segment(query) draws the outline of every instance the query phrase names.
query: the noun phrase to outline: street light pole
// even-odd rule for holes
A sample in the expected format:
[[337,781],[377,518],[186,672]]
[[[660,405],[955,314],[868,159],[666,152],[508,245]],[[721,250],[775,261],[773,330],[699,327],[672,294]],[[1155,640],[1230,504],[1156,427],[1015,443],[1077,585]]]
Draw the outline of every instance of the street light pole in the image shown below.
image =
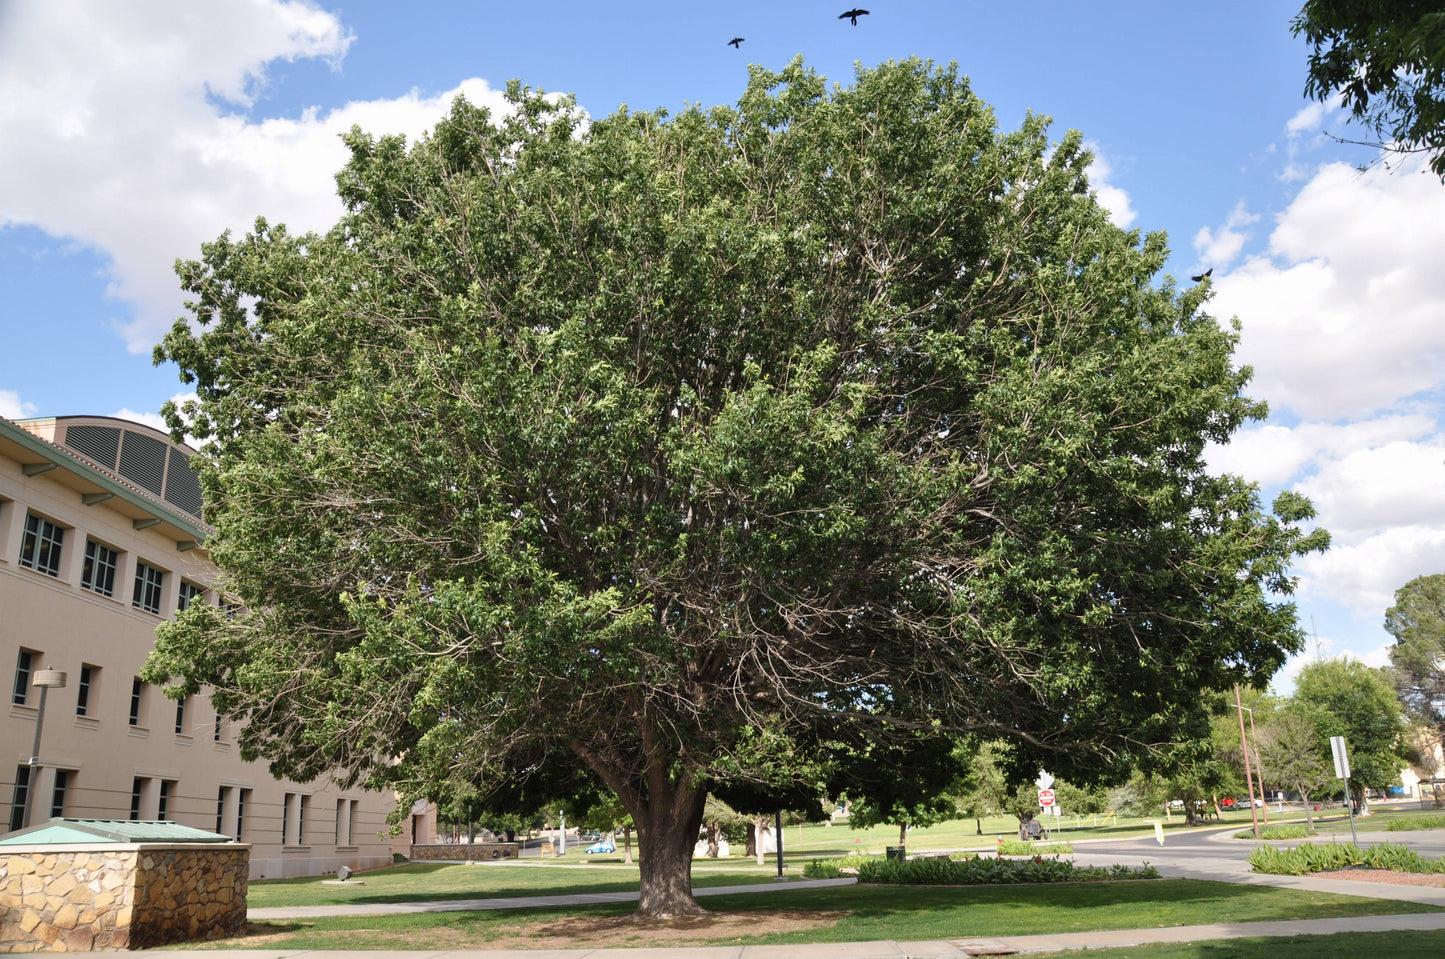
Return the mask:
[[49,669],[36,670],[32,684],[40,690],[40,698],[37,712],[35,734],[29,764],[29,779],[23,816],[22,828],[30,826],[35,794],[39,790],[40,768],[40,748],[44,716],[49,688],[65,688],[67,676],[64,671]]

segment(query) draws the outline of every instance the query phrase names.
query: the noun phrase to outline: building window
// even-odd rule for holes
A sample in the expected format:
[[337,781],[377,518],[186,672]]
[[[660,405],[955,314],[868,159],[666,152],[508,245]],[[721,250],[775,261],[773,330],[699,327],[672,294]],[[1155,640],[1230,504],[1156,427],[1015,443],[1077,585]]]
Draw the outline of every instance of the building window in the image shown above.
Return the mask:
[[133,780],[129,817],[131,821],[138,821],[140,816],[144,779],[136,776]]
[[18,654],[12,696],[12,703],[19,705],[25,705],[28,700],[31,673],[35,663],[35,653],[30,650],[21,648]]
[[184,697],[176,702],[175,729],[176,735],[184,735],[185,731],[185,717],[187,705],[189,697]]
[[133,606],[154,614],[160,614],[162,593],[164,575],[162,571],[143,562],[138,562],[134,587]]
[[93,540],[87,540],[81,580],[82,587],[107,597],[113,596],[115,575],[118,565],[118,552]]
[[13,831],[24,827],[24,813],[30,779],[30,767],[26,765],[17,766],[12,800],[12,805],[9,823],[9,830]]
[[223,717],[218,711],[214,717],[213,732],[213,742],[222,742]]
[[99,668],[88,664],[82,664],[79,675],[79,681],[77,689],[76,715],[81,717],[89,715],[91,701],[98,679]]
[[167,780],[160,780],[159,785],[158,808],[157,819],[163,821],[167,819],[168,808],[172,790],[173,781]]
[[21,548],[20,565],[55,577],[59,576],[64,530],[50,521],[28,513]]
[[51,811],[51,818],[59,818],[64,816],[65,799],[70,776],[70,770],[56,769],[54,776]]
[[228,790],[232,787],[220,786],[218,790],[216,813],[215,833],[219,834],[223,834],[223,820],[225,803]]
[[203,601],[204,588],[188,581],[182,579],[179,589],[177,612],[183,612],[190,606],[193,601]]
[[235,838],[238,842],[243,840],[247,808],[251,794],[251,789],[240,788],[237,794],[236,829]]
[[142,718],[142,712],[145,684],[140,678],[133,678],[129,714],[129,725],[133,727],[140,727]]
[[298,797],[297,820],[297,827],[296,844],[299,846],[305,846],[305,827],[308,805],[309,796],[301,793]]
[[281,821],[281,829],[280,844],[284,847],[288,845],[290,812],[294,800],[295,794],[291,793],[284,793]]

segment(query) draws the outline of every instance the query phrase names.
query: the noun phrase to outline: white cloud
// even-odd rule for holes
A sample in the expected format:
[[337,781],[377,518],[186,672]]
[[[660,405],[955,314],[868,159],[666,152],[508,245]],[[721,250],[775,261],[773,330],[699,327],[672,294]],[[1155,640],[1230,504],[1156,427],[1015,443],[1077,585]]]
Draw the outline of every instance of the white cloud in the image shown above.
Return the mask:
[[1240,430],[1227,446],[1210,445],[1205,456],[1214,473],[1231,473],[1266,486],[1280,486],[1308,471],[1357,451],[1370,449],[1399,441],[1414,441],[1431,437],[1437,430],[1436,418],[1423,412],[1404,412],[1351,423],[1339,424],[1310,422],[1291,427],[1269,423]]
[[294,119],[252,119],[224,108],[224,103],[247,107],[265,88],[269,63],[315,57],[339,64],[352,38],[335,16],[301,0],[185,3],[137,0],[122,4],[58,1],[11,6],[0,45],[0,225],[27,224],[96,248],[109,257],[110,294],[134,306],[136,318],[122,331],[132,351],[146,351],[181,312],[182,294],[171,268],[176,257],[198,257],[200,245],[230,228],[244,231],[259,214],[299,232],[328,227],[340,213],[332,177],[347,157],[337,135],[356,123],[374,133],[403,133],[413,138],[435,125],[457,93],[500,110],[504,99],[479,79],[429,97],[415,90],[394,99],[352,103],[331,112],[309,111]]
[[1418,161],[1393,174],[1378,167],[1362,174],[1344,163],[1328,164],[1315,174],[1276,221],[1266,254],[1250,257],[1232,273],[1216,276],[1215,314],[1241,317],[1244,329],[1237,359],[1256,368],[1251,394],[1268,401],[1275,411],[1287,410],[1312,421],[1371,415],[1404,399],[1445,385],[1445,271],[1438,266],[1445,248],[1445,192],[1437,178],[1420,175]]
[[1307,132],[1319,131],[1328,110],[1323,102],[1313,101],[1296,113],[1286,124],[1286,132],[1291,137],[1295,137]]
[[[163,417],[158,412],[137,412],[125,407],[113,414],[114,417],[142,424],[165,433],[169,433],[169,429]],[[198,395],[193,391],[173,395],[170,400],[179,406],[198,399]],[[185,442],[193,448],[199,448],[197,441],[188,434],[184,438]]]
[[1445,570],[1445,529],[1419,525],[1383,529],[1359,542],[1333,545],[1328,552],[1304,557],[1298,563],[1301,581],[1298,595],[1303,599],[1313,597],[1333,599],[1368,621],[1379,623],[1399,587],[1417,576]]
[[0,389],[0,416],[9,419],[21,419],[33,416],[37,413],[37,408],[34,404],[22,401],[18,393],[14,391]]
[[1433,529],[1445,541],[1445,438],[1437,437],[1427,443],[1396,441],[1379,447],[1354,451],[1298,484],[1297,488],[1314,502],[1335,538],[1346,543],[1360,542],[1387,529]]
[[1238,228],[1253,224],[1260,219],[1259,215],[1249,213],[1242,199],[1230,214],[1223,225],[1217,231],[1207,227],[1201,227],[1194,237],[1194,246],[1200,257],[1201,263],[1208,268],[1224,268],[1235,260],[1252,234]]
[[1095,156],[1093,162],[1089,168],[1089,178],[1090,184],[1100,204],[1109,214],[1110,219],[1115,225],[1125,229],[1129,228],[1137,217],[1137,213],[1132,207],[1127,191],[1109,182],[1113,170],[1096,143],[1085,143],[1086,148]]

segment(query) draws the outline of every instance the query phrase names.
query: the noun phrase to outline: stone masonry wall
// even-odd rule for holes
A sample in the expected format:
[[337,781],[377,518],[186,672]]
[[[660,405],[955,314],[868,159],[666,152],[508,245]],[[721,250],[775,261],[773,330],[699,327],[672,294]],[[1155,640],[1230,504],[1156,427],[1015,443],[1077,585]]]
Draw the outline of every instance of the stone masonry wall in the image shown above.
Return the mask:
[[[414,861],[464,861],[468,859],[468,847],[464,842],[453,844],[411,844],[408,858]],[[492,843],[477,842],[471,858],[477,861],[510,858],[518,858],[520,845],[516,843],[496,842]]]
[[245,928],[247,846],[188,844],[15,848],[0,854],[0,952],[115,950],[151,947],[165,943],[222,938],[241,934]]

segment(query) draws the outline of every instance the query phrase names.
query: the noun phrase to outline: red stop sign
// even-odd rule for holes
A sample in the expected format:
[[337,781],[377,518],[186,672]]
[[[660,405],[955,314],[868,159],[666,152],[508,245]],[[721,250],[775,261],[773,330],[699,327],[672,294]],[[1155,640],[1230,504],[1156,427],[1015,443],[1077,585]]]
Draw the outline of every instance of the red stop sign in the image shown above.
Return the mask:
[[1049,807],[1055,805],[1055,792],[1051,789],[1040,789],[1038,793],[1038,800],[1041,807]]

